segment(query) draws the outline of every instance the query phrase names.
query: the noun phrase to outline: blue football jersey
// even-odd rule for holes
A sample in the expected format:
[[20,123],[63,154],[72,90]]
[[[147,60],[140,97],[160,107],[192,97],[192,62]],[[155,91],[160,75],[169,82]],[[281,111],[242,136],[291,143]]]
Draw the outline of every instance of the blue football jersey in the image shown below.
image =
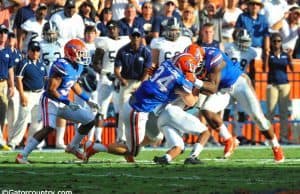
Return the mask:
[[[54,62],[50,69],[49,77],[51,78],[53,75],[60,76],[62,79],[62,81],[60,85],[57,89],[58,93],[63,96],[67,97],[72,86],[76,83],[80,76],[83,70],[83,66],[79,64],[74,67],[68,60],[61,58]],[[51,97],[48,93],[47,89],[45,92],[45,94],[46,96]]]
[[192,92],[193,84],[187,80],[185,78],[184,74],[178,68],[173,65],[171,61],[164,61],[155,72],[151,78],[151,79],[144,81],[141,85],[136,91],[133,95],[130,101],[130,105],[136,110],[142,112],[150,112],[162,105],[168,104],[177,98],[179,96],[175,93],[175,89],[181,88],[190,93]]
[[229,57],[224,53],[219,50],[220,49],[209,47],[204,47],[205,51],[205,59],[204,63],[207,73],[211,73],[212,69],[222,64],[223,60],[225,63],[225,67],[222,69],[221,74],[221,79],[219,85],[219,89],[225,88],[229,88],[235,83],[239,76],[243,73],[238,62],[237,63],[233,63]]

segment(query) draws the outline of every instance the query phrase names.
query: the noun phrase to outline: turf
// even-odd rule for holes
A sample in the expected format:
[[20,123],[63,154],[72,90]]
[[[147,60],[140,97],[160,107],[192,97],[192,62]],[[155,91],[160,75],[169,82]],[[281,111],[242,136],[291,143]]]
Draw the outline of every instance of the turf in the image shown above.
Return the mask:
[[40,191],[44,190],[59,191],[72,191],[72,193],[178,193],[270,193],[279,193],[283,192],[294,193],[300,193],[300,147],[285,147],[286,162],[279,164],[274,164],[272,152],[270,148],[264,147],[244,147],[238,149],[230,159],[226,160],[219,157],[222,156],[222,148],[205,149],[201,155],[204,164],[198,165],[183,165],[184,158],[188,156],[189,150],[184,153],[173,161],[171,165],[164,166],[155,164],[151,161],[155,155],[163,155],[165,150],[145,149],[136,159],[137,163],[133,164],[126,163],[124,159],[119,156],[115,156],[104,153],[97,154],[90,159],[89,163],[86,164],[74,159],[72,155],[61,152],[44,151],[40,152],[33,152],[29,158],[33,163],[29,165],[19,165],[14,163],[16,152],[0,152],[0,190],[31,190]]

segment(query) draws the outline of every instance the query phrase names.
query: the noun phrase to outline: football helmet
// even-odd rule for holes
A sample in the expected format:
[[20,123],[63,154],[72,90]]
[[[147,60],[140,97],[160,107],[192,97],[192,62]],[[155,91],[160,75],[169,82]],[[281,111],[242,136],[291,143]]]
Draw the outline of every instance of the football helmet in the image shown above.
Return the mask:
[[238,28],[234,30],[233,34],[234,44],[236,44],[240,51],[247,51],[250,46],[251,46],[252,42],[250,35],[247,33],[246,29],[245,29]]
[[197,44],[194,43],[185,48],[184,52],[187,53],[191,54],[196,60],[197,61],[197,65],[194,73],[198,79],[200,79],[204,78],[206,74],[206,70],[205,70],[204,66],[205,50]]
[[64,47],[64,51],[65,57],[71,61],[71,62],[75,62],[84,65],[89,65],[91,61],[91,59],[87,48],[84,42],[78,39],[71,39],[66,43]]
[[180,25],[178,19],[174,17],[167,19],[162,22],[163,30],[163,31],[162,35],[168,40],[173,41],[177,40],[180,36],[181,34],[180,29]]
[[44,24],[42,32],[43,38],[44,39],[48,42],[53,42],[57,41],[58,37],[58,28],[56,24],[52,22],[48,22]]
[[178,55],[173,58],[173,64],[181,70],[189,81],[194,82],[195,80],[195,74],[194,74],[197,67],[197,62],[194,57],[190,54],[187,53],[183,53]]

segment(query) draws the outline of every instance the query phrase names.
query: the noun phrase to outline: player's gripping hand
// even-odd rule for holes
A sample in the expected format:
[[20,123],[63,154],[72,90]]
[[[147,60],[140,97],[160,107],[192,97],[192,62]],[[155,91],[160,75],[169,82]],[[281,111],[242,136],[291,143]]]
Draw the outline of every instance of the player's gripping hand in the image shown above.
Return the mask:
[[94,110],[98,110],[99,108],[98,104],[95,102],[91,100],[87,101],[88,106],[92,109]]
[[80,105],[73,102],[70,102],[68,106],[72,111],[75,111],[81,108]]

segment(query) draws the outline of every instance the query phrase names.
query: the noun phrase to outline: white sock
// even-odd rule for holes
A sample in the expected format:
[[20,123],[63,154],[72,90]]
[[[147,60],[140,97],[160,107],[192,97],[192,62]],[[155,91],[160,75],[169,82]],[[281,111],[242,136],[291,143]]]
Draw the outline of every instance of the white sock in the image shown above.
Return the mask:
[[168,154],[165,154],[165,158],[166,157],[168,162],[172,161],[172,157]]
[[22,155],[26,157],[35,149],[40,142],[35,139],[34,137],[30,137],[27,143],[27,144],[22,152]]
[[232,136],[229,132],[227,128],[224,123],[219,127],[220,132],[219,132],[221,137],[225,138],[223,139],[226,140],[232,137]]
[[94,140],[94,136],[95,128],[94,127],[89,131],[88,136],[88,141],[89,141],[93,142]]
[[279,147],[280,145],[277,139],[276,135],[273,136],[275,137],[271,140],[269,140],[269,144],[270,143],[272,147]]
[[65,127],[57,127],[56,130],[56,144],[63,144],[64,145],[65,144],[64,141]]
[[101,142],[102,142],[102,127],[95,127],[95,141],[97,141],[97,140]]
[[193,146],[193,148],[191,152],[189,157],[194,158],[198,157],[200,153],[201,153],[203,149],[203,145],[202,145],[199,143],[195,143]]
[[70,144],[71,148],[72,147],[78,148],[82,139],[86,136],[84,135],[83,135],[76,131],[74,136]]

